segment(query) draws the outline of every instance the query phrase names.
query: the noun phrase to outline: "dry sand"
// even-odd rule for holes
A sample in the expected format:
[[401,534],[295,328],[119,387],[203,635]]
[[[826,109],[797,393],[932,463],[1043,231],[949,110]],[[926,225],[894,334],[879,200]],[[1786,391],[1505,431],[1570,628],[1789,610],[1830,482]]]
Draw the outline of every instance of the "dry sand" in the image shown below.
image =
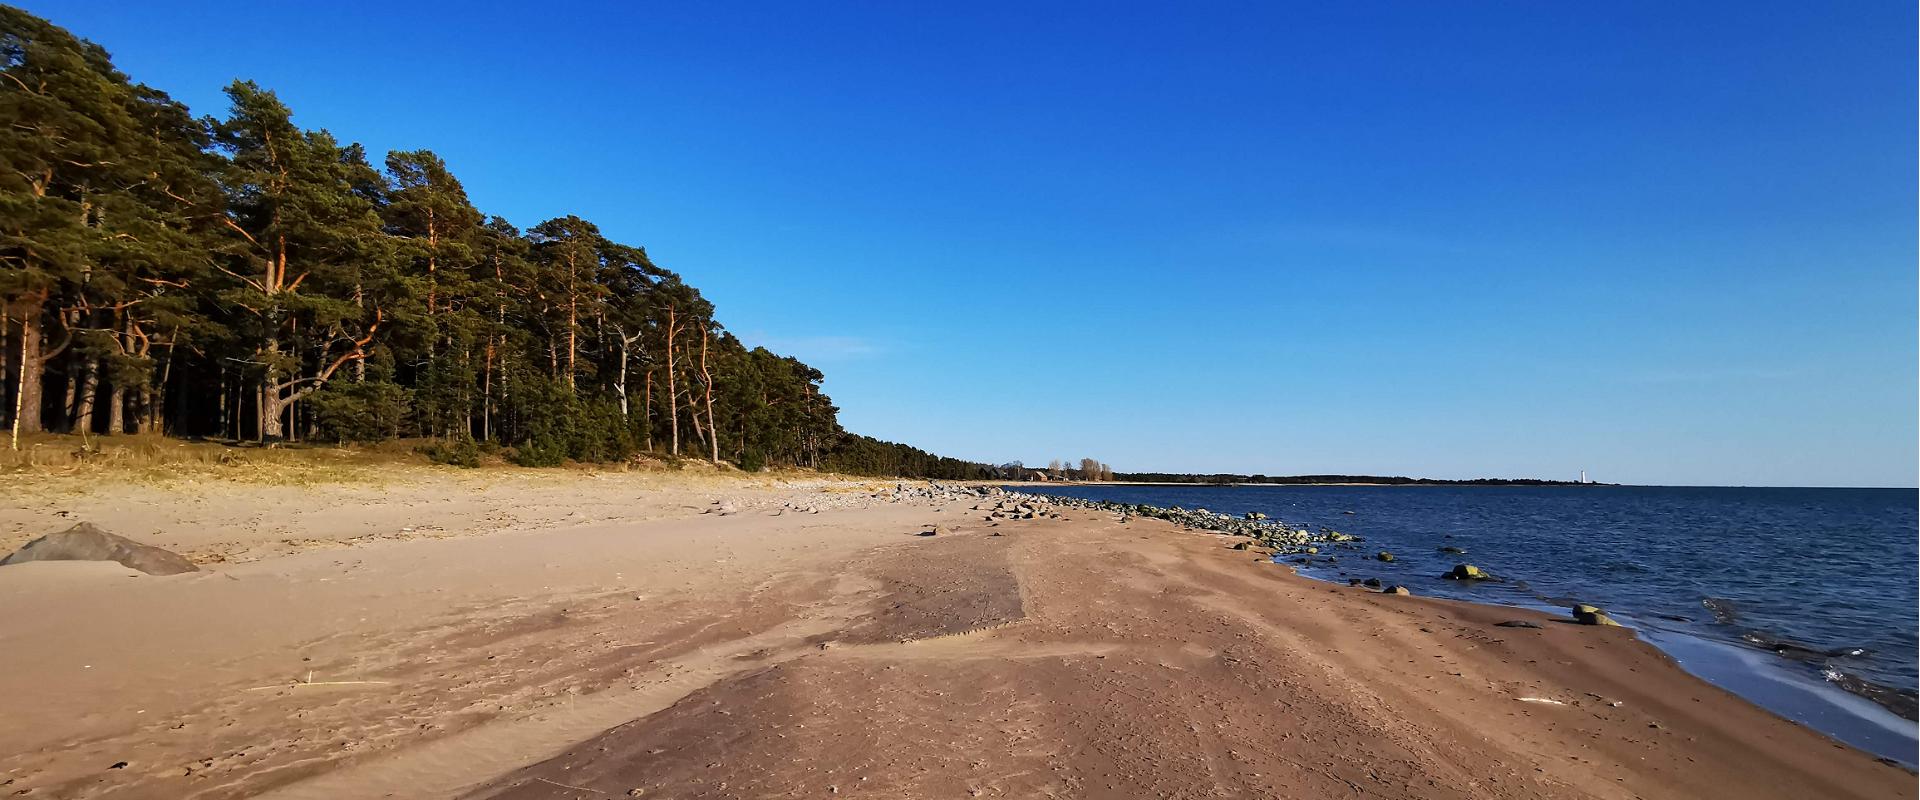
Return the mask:
[[[1570,626],[1527,612],[1327,586],[1163,523],[1090,512],[991,526],[963,503],[920,505],[869,499],[867,486],[555,472],[416,470],[361,483],[275,486],[205,478],[124,485],[92,479],[12,478],[0,526],[6,548],[80,520],[194,556],[208,572],[144,577],[109,563],[38,563],[0,568],[0,794],[68,798],[275,798],[972,797],[1914,797],[1914,778],[1690,677],[1626,630]],[[1539,621],[1540,629],[1495,627],[1513,618]],[[950,529],[936,538],[914,535],[935,521]],[[703,514],[724,498],[738,514]]]

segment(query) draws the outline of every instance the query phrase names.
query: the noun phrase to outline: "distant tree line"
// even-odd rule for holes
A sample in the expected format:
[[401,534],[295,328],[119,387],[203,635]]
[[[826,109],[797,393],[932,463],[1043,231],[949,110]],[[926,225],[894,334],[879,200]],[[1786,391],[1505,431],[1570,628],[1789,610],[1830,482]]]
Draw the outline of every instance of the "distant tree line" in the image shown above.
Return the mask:
[[561,215],[523,230],[476,208],[444,161],[429,150],[392,151],[376,164],[362,147],[294,124],[291,110],[272,92],[246,80],[229,85],[224,117],[196,117],[183,105],[117,71],[104,49],[17,8],[0,6],[0,343],[5,364],[0,414],[13,435],[46,431],[113,435],[140,431],[231,440],[361,442],[407,437],[438,439],[453,460],[470,461],[476,448],[499,446],[524,465],[617,460],[643,451],[735,463],[746,469],[792,464],[866,474],[943,478],[990,477],[991,468],[843,432],[819,371],[796,359],[745,345],[715,319],[713,306],[679,275],[652,262],[644,248],[612,240],[585,218]]
[[1584,485],[1577,482],[1536,479],[1509,479],[1487,478],[1461,480],[1355,475],[1306,475],[1284,476],[1246,475],[1225,473],[1213,474],[1153,473],[1119,473],[1116,479],[1129,482],[1215,484],[1260,484],[1293,485],[1343,483],[1389,485],[1475,485],[1498,486],[1563,485]]
[[1114,473],[1110,466],[1091,458],[1079,459],[1077,468],[1070,460],[1053,459],[1046,468],[1027,468],[1022,461],[1014,461],[986,468],[991,479],[1029,481],[1038,480],[1109,481],[1114,479]]

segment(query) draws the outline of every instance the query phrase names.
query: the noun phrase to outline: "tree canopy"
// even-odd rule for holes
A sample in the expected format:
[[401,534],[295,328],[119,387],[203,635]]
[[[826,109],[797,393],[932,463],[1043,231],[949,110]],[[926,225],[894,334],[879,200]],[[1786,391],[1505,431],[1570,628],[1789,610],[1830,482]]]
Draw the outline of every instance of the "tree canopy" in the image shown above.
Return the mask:
[[363,149],[324,130],[304,130],[274,92],[244,79],[226,87],[228,106],[220,116],[196,118],[183,105],[119,72],[104,49],[19,9],[0,5],[0,348],[6,360],[0,410],[13,432],[161,433],[232,440],[362,442],[421,436],[453,450],[498,445],[523,465],[619,460],[643,452],[730,462],[748,469],[783,464],[865,474],[944,478],[990,478],[990,468],[844,432],[818,370],[796,359],[744,344],[716,320],[714,306],[678,274],[654,264],[643,247],[612,240],[593,222],[568,214],[522,229],[478,209],[444,160],[428,149],[391,152],[376,167]]

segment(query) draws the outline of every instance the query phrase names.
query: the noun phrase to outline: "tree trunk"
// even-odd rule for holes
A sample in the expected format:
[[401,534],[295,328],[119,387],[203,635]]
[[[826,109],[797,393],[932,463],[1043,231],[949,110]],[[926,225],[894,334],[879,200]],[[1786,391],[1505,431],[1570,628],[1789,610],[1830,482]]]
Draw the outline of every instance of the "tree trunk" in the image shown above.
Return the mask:
[[623,420],[630,420],[630,412],[627,388],[628,368],[627,347],[623,344],[620,349],[620,363],[614,387],[619,400],[619,405]]
[[667,387],[670,409],[670,452],[677,457],[679,450],[678,397],[675,378],[673,344],[676,337],[676,321],[677,317],[675,309],[669,307],[669,317],[666,342],[666,369]]
[[44,359],[41,354],[42,342],[40,326],[40,302],[26,304],[19,315],[22,326],[19,364],[12,429],[12,448],[18,451],[21,432],[37,433],[42,430],[41,412]]
[[[77,415],[77,401],[80,372],[70,365],[64,371],[62,380],[64,384],[64,394],[58,412],[61,416],[56,424],[64,427],[68,432],[73,432],[78,426],[73,422]],[[84,364],[78,368],[84,371]],[[76,360],[69,358],[70,363]]]
[[692,387],[689,387],[689,399],[690,422],[693,427],[696,441],[705,442],[710,440],[708,433],[700,423],[699,406],[692,393]]
[[108,425],[107,435],[119,435],[125,431],[125,418],[124,414],[127,396],[124,388],[115,381],[109,394]]
[[171,367],[174,359],[175,346],[169,342],[167,346],[167,354],[163,361],[156,387],[152,389],[152,395],[147,405],[148,417],[146,428],[151,432],[165,435],[167,431],[166,416],[166,405],[167,391],[170,384]]
[[493,402],[492,387],[493,368],[495,353],[494,339],[490,334],[484,354],[482,415],[481,422],[481,440],[490,442],[492,438],[492,406]]
[[567,310],[568,329],[567,334],[567,370],[565,382],[569,390],[574,389],[577,351],[577,269],[576,256],[570,252],[568,258],[569,264]]
[[654,424],[653,407],[651,401],[651,392],[653,381],[653,371],[650,367],[645,374],[645,391],[643,405],[645,411],[646,447],[649,453],[653,452],[655,448],[654,435]]
[[710,439],[711,462],[717,465],[720,461],[719,455],[718,428],[713,409],[713,383],[708,367],[708,345],[710,337],[710,328],[703,328],[701,359],[701,367],[705,393],[705,401]]
[[[277,380],[277,370],[269,365],[264,372],[260,385],[257,404],[259,415],[257,426],[259,433],[258,440],[264,443],[270,439],[277,440],[283,437],[284,433],[281,417],[283,403],[276,388]],[[267,339],[264,359],[271,363],[278,353],[278,339],[276,334]]]
[[[0,401],[10,400],[16,386],[6,378],[11,375],[15,359],[12,347],[12,315],[10,306],[0,302],[0,385]],[[5,414],[0,419],[10,426],[15,411],[13,402],[0,402],[0,414]]]
[[218,366],[219,391],[217,405],[218,434],[223,437],[227,436],[231,429],[229,414],[229,403],[231,392],[231,388],[227,379],[225,365]]
[[463,413],[463,436],[468,439],[472,438],[474,430],[473,419],[473,405],[471,395],[471,349],[470,340],[463,337],[462,357],[461,359],[463,377],[461,394]]
[[78,382],[80,386],[74,413],[73,432],[84,435],[92,433],[94,411],[100,367],[100,361],[84,359],[79,360],[81,372]]

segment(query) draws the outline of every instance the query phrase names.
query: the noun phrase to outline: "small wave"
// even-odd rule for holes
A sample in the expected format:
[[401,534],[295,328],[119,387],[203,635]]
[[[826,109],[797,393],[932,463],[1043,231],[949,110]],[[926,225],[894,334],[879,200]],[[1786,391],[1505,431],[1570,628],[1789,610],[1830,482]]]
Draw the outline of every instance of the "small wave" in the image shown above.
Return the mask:
[[1822,671],[1823,677],[1841,689],[1865,698],[1910,721],[1920,719],[1920,696],[1912,689],[1895,688],[1874,682],[1829,666]]
[[1702,599],[1701,603],[1713,616],[1717,624],[1733,624],[1738,618],[1737,608],[1733,601],[1722,598],[1708,597]]
[[1761,631],[1747,631],[1739,636],[1742,640],[1759,648],[1771,651],[1781,656],[1795,660],[1811,662],[1821,661],[1831,658],[1847,658],[1862,657],[1871,653],[1868,649],[1860,647],[1844,647],[1824,649],[1772,636]]

